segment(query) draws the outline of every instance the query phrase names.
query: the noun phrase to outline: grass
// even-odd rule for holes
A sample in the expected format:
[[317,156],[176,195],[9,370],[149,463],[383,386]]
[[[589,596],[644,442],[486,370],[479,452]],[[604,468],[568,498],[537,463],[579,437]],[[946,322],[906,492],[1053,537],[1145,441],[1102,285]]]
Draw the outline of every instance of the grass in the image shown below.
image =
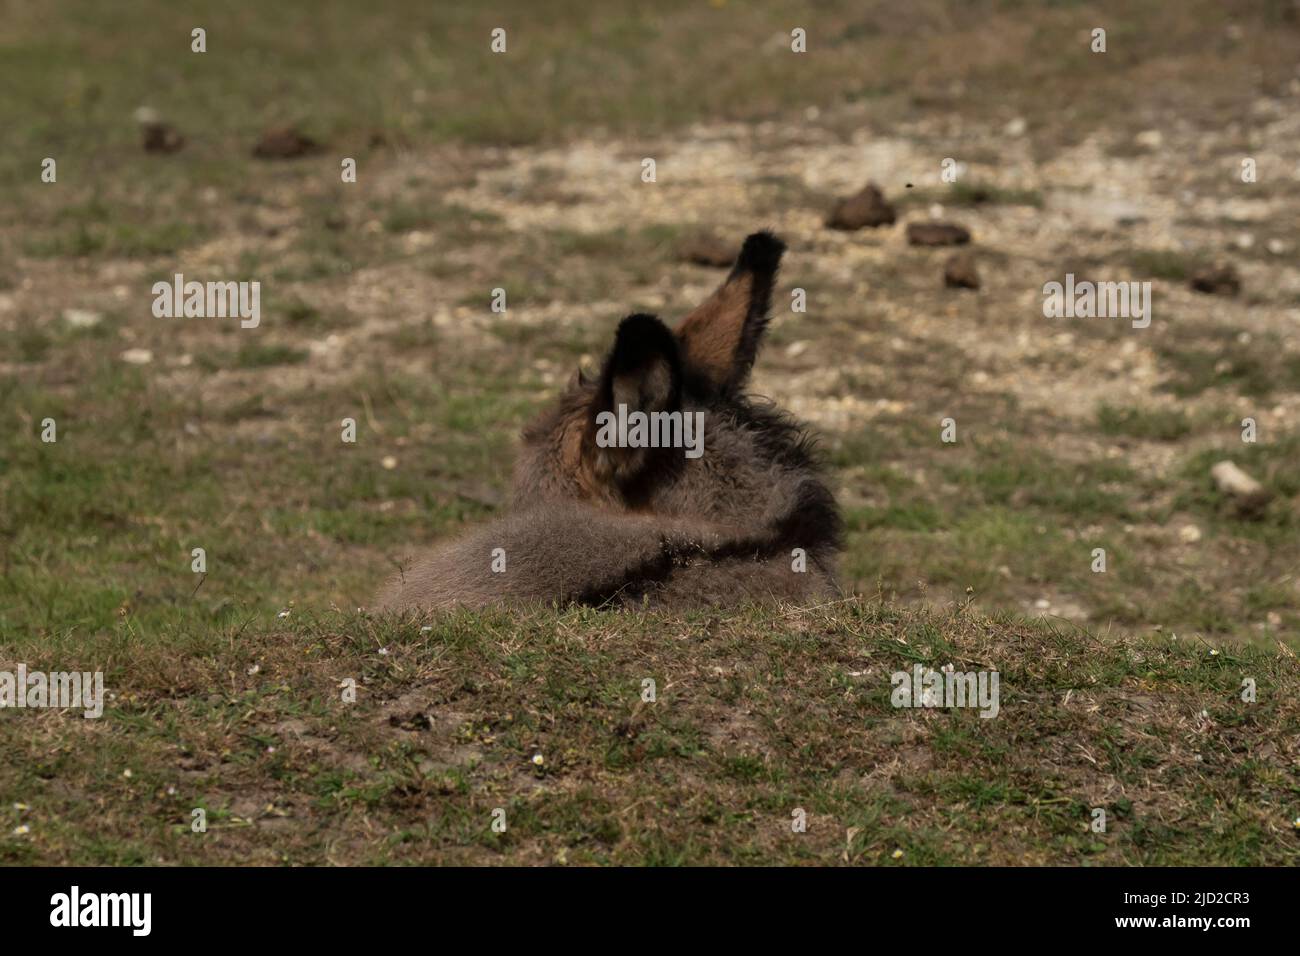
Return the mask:
[[1174,395],[1182,398],[1198,395],[1211,389],[1229,387],[1250,398],[1267,399],[1279,389],[1287,389],[1300,378],[1300,354],[1289,352],[1275,333],[1245,335],[1232,328],[1194,326],[1183,331],[1176,340],[1162,344],[1159,350],[1170,366],[1171,373],[1165,388]]
[[[113,698],[99,723],[53,712],[0,721],[0,861],[11,863],[998,863],[1235,864],[1294,860],[1297,589],[1300,436],[1287,416],[1299,377],[1283,257],[1256,254],[1243,301],[1187,295],[1135,345],[1151,374],[1133,377],[1119,330],[1072,326],[1073,345],[1043,344],[1036,291],[1068,253],[1095,268],[1183,284],[1200,254],[1134,249],[1122,235],[1014,233],[1058,188],[1051,176],[1011,179],[992,140],[953,140],[952,117],[973,132],[1027,117],[1022,163],[1050,158],[1096,131],[1109,155],[1153,114],[1223,131],[1292,77],[1294,29],[1263,1],[1233,11],[1249,43],[1228,43],[1210,5],[1049,4],[719,3],[388,5],[365,20],[341,0],[191,11],[151,0],[130,7],[64,0],[4,17],[6,145],[0,201],[0,535],[0,657],[32,666],[103,668]],[[858,597],[827,608],[664,617],[568,611],[385,621],[358,614],[400,556],[500,511],[508,496],[515,433],[582,364],[598,364],[619,316],[639,310],[679,316],[720,273],[676,261],[677,243],[707,225],[728,236],[771,222],[792,242],[777,299],[808,289],[807,314],[778,313],[758,368],[762,390],[817,421],[850,530],[840,578]],[[985,291],[957,302],[941,290],[934,258],[882,232],[828,238],[819,228],[846,146],[901,129],[933,163],[952,152],[987,173],[950,187],[886,191],[903,202],[959,205],[978,235]],[[1005,693],[1001,717],[890,708],[888,673],[914,662],[998,668]],[[152,318],[148,288],[175,273],[264,283],[263,324]],[[652,200],[615,195],[602,168],[564,165],[575,139],[628,162],[630,188],[643,155],[661,162]],[[1238,517],[1207,476],[1229,457],[1276,493],[1263,515]],[[327,145],[323,155],[277,164],[248,155],[263,127],[292,121]],[[173,157],[143,154],[130,113],[144,103],[160,109],[189,139]],[[676,159],[698,146],[747,159],[700,184],[675,178]],[[1111,23],[1112,52],[1103,63],[1076,43],[1080,21]],[[1187,225],[1196,249],[1227,248],[1219,221]],[[1240,198],[1198,168],[1173,168],[1198,178],[1207,201]],[[782,40],[796,22],[809,28],[810,54],[796,58]],[[1059,375],[1085,387],[1065,400],[1041,387]],[[209,31],[209,54],[187,52],[196,17]],[[487,52],[489,29],[506,25],[509,54]],[[59,158],[56,185],[32,175],[44,155]],[[943,415],[959,421],[957,444],[937,441]],[[84,329],[62,319],[74,307],[102,316]],[[1240,442],[1245,415],[1261,419],[1259,443]],[[1258,679],[1259,704],[1239,700],[1242,677]],[[1088,830],[1094,806],[1108,809],[1109,833]],[[1204,155],[1238,155],[1238,143],[1215,138]],[[358,182],[339,181],[343,155],[358,159]],[[189,831],[194,808],[207,811],[208,833]],[[507,313],[490,312],[492,289],[506,289]],[[207,550],[207,574],[191,571],[193,548]],[[344,679],[357,680],[357,704],[341,703]],[[123,362],[127,349],[149,349],[148,365]],[[656,681],[657,703],[639,702],[644,679]],[[1029,321],[1015,296],[1033,290]]]
[[940,188],[908,190],[899,197],[905,203],[915,205],[928,205],[932,203],[941,203],[957,207],[973,207],[989,205],[1003,205],[1041,207],[1044,201],[1042,194],[1037,190],[1002,187],[988,183],[959,180],[950,185]]
[[[342,0],[287,3],[256,12],[211,5],[181,11],[160,0],[144,0],[127,13],[85,0],[62,0],[42,13],[15,11],[0,34],[12,67],[0,104],[6,115],[28,118],[10,129],[13,145],[3,158],[7,172],[27,171],[31,156],[55,155],[65,184],[121,168],[139,150],[131,113],[145,102],[162,111],[190,140],[181,155],[203,156],[203,177],[210,182],[239,182],[228,155],[245,155],[264,126],[299,121],[314,136],[366,162],[374,132],[398,147],[419,141],[506,143],[553,141],[594,125],[617,133],[667,131],[705,119],[757,120],[815,103],[870,101],[904,112],[928,103],[973,116],[998,116],[1015,109],[1065,132],[1073,124],[1039,105],[1068,91],[1080,115],[1109,110],[1117,93],[1130,98],[1146,72],[1204,88],[1206,106],[1229,109],[1232,90],[1198,70],[1195,57],[1210,58],[1225,74],[1244,58],[1266,77],[1290,74],[1290,49],[1274,3],[1251,3],[1234,12],[1253,44],[1228,49],[1195,25],[1218,9],[1209,3],[1138,11],[1114,2],[1036,10],[1028,23],[1025,4],[986,0],[957,9],[927,0],[899,19],[883,4],[692,3],[679,0],[657,8],[612,3],[595,12],[571,0],[545,11],[518,1],[470,9],[401,1],[373,12],[362,35],[354,27],[355,8]],[[1077,41],[1080,19],[1110,21],[1117,49],[1099,58]],[[810,38],[809,54],[789,53],[790,25],[803,25]],[[209,35],[208,53],[189,52],[189,33],[200,19]],[[489,35],[497,26],[507,29],[507,53],[491,53]],[[149,157],[153,174],[177,164],[170,157]],[[145,24],[126,45],[116,39],[133,23]]]
[[1197,268],[1203,264],[1203,260],[1197,256],[1172,250],[1135,250],[1130,257],[1129,264],[1132,271],[1141,281],[1157,279],[1180,283],[1188,281]]
[[39,232],[24,246],[26,254],[35,258],[66,259],[92,256],[138,258],[148,258],[175,253],[199,240],[200,232],[188,223],[170,222],[137,226],[119,224],[102,228],[98,228],[81,223],[53,230]]
[[234,358],[234,363],[238,368],[252,369],[289,364],[297,364],[306,360],[308,354],[302,350],[283,344],[247,344],[240,347]]
[[1097,410],[1097,424],[1100,431],[1108,435],[1129,437],[1152,441],[1175,442],[1184,438],[1192,432],[1194,427],[1186,412],[1178,408],[1149,409],[1136,407],[1118,407],[1103,403]]
[[[582,611],[383,620],[339,612],[242,619],[142,645],[128,615],[91,647],[66,636],[31,650],[31,665],[101,667],[113,696],[102,722],[56,713],[0,723],[12,770],[0,783],[0,803],[31,832],[0,840],[0,858],[10,862],[366,863],[877,864],[885,865],[1040,864],[1200,865],[1285,864],[1296,852],[1297,780],[1280,744],[1300,730],[1295,661],[1250,648],[1218,652],[1201,642],[1159,636],[1128,644],[1100,642],[1084,633],[961,611],[907,611],[861,600],[785,615],[755,608],[720,620]],[[890,674],[917,663],[999,671],[1002,712],[991,721],[964,710],[892,708]],[[1107,811],[1107,832],[1089,830],[1095,806]],[[1246,675],[1258,686],[1258,703],[1239,699]],[[195,807],[207,812],[207,833],[189,829]],[[356,703],[344,702],[340,683],[356,680]],[[794,810],[805,812],[807,832],[791,831]],[[646,679],[657,683],[654,702],[642,699]],[[496,811],[504,811],[505,832],[490,827]]]

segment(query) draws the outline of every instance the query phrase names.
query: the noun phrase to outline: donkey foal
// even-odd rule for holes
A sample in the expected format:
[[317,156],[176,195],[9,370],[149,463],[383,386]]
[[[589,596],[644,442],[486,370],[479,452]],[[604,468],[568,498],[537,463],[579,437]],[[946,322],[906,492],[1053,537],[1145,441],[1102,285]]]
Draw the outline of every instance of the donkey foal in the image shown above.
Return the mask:
[[[672,331],[653,315],[633,315],[623,320],[597,380],[589,381],[579,372],[557,405],[525,429],[514,476],[513,511],[416,560],[389,583],[377,600],[379,610],[578,602],[593,605],[647,604],[669,607],[728,605],[754,600],[811,601],[834,593],[833,564],[839,545],[842,522],[809,437],[801,426],[769,402],[746,395],[745,387],[767,322],[773,284],[784,244],[768,232],[749,235],[727,280]],[[699,428],[701,443],[658,439],[687,434],[686,421]]]

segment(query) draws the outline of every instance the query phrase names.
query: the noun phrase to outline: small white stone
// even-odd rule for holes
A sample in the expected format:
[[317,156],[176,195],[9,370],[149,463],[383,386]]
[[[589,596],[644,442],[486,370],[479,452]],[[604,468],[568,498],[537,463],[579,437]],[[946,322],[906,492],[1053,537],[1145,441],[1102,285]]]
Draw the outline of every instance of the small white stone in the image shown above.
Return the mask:
[[91,328],[101,323],[102,314],[89,309],[64,309],[62,316],[65,322],[73,328]]

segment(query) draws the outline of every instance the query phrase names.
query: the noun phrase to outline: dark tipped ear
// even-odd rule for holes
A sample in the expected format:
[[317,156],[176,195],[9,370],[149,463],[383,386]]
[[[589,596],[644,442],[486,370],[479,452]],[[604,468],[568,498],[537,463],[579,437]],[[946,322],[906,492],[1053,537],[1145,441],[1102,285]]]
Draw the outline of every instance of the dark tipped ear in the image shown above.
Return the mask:
[[686,364],[719,389],[734,389],[743,385],[751,370],[762,334],[768,322],[768,313],[774,281],[785,244],[770,232],[764,231],[749,236],[745,241],[736,263],[727,279],[708,299],[686,316],[677,331]]
[[627,317],[619,325],[613,347],[603,366],[590,409],[583,450],[595,475],[600,479],[625,484],[632,481],[650,462],[650,449],[618,446],[598,440],[613,415],[616,420],[621,405],[629,413],[637,411],[648,413],[676,410],[680,405],[682,382],[681,360],[678,341],[667,327],[654,316],[639,314]]
[[627,405],[628,411],[638,410],[647,412],[670,410],[676,407],[680,399],[681,379],[681,362],[678,343],[671,332],[657,317],[638,313],[625,318],[618,327],[614,344],[602,368],[597,390],[598,410],[616,410],[619,404]]

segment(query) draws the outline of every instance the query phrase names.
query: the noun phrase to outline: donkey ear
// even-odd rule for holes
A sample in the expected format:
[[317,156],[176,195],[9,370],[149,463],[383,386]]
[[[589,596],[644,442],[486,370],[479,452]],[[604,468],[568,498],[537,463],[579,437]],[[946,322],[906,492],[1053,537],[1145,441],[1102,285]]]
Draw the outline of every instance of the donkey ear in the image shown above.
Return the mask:
[[678,341],[671,332],[657,317],[638,313],[626,318],[619,325],[613,347],[604,363],[591,405],[582,449],[597,477],[624,485],[637,477],[651,459],[645,448],[619,447],[598,440],[613,420],[618,420],[622,405],[626,415],[636,411],[648,413],[676,410],[680,405],[682,374]]
[[677,331],[686,363],[720,390],[737,388],[744,384],[753,365],[761,336],[768,322],[768,312],[774,280],[785,245],[770,232],[764,231],[747,236],[731,274],[712,295],[685,317]]
[[637,313],[626,318],[618,326],[614,344],[603,366],[596,393],[596,411],[617,411],[619,404],[626,405],[629,412],[637,410],[647,412],[672,410],[679,404],[681,385],[681,362],[678,344],[671,331],[656,317]]

